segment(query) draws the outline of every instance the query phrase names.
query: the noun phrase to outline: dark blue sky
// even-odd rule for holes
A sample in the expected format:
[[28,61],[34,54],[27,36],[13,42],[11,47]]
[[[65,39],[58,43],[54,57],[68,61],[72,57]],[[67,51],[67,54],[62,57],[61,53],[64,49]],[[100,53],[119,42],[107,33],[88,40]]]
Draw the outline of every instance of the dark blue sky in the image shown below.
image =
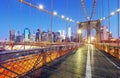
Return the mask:
[[[27,28],[28,28],[32,31],[31,32],[36,31],[36,29],[41,28],[43,30],[47,31],[50,27],[50,15],[42,12],[34,8],[32,8],[26,5],[21,3],[17,0],[0,0],[0,34],[0,39],[4,39],[9,37],[9,30],[12,29],[17,30],[15,31],[20,31],[21,35],[22,34],[24,29]],[[82,7],[80,1],[81,0],[68,0],[68,17],[74,19],[76,21],[85,21],[85,20]],[[58,12],[58,14],[62,15],[62,14],[66,16],[66,0],[53,0],[54,2],[54,6],[53,10]],[[53,17],[53,31],[64,30],[65,30],[66,26],[66,21],[62,19],[55,17]],[[50,10],[50,1],[52,0],[25,0],[34,4],[35,5],[43,4],[45,9]],[[97,0],[97,4],[95,10],[94,16],[93,19],[97,19],[102,17],[101,10],[101,4],[102,6],[101,0]],[[117,18],[118,17],[115,16],[111,17],[111,31],[114,32],[113,35],[115,37],[117,37],[117,32],[116,34],[117,26]],[[87,14],[90,16],[91,11],[92,7],[91,7],[93,3],[93,0],[85,0],[85,5],[87,10]],[[117,8],[117,0],[110,0],[110,12],[115,11]],[[104,16],[108,16],[107,9],[108,9],[107,5],[107,1],[109,0],[103,0],[104,1]],[[68,25],[73,27],[77,25],[74,23],[69,23]],[[107,26],[108,25],[107,21],[109,20],[107,20],[103,23]]]

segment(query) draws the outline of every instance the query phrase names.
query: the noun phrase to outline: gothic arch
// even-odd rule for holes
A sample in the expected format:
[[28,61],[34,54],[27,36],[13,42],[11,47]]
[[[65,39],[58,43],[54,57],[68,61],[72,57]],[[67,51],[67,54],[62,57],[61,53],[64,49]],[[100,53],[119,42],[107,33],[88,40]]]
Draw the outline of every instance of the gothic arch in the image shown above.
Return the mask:
[[[87,31],[87,40],[89,44],[91,41],[91,30],[94,28],[96,31],[96,42],[100,42],[100,24],[101,26],[100,20],[91,20],[93,21],[80,22],[78,26],[79,26],[78,29],[80,29],[82,32],[85,28]],[[82,39],[81,37],[80,39]]]

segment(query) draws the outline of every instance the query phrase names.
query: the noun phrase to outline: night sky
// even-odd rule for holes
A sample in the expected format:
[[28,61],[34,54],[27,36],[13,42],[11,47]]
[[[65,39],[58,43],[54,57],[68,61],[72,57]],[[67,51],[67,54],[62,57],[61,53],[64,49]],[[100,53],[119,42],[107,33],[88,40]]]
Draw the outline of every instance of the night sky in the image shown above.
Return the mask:
[[[17,0],[0,0],[0,34],[0,40],[4,40],[6,37],[8,40],[9,36],[9,30],[12,29],[16,30],[17,31],[15,32],[20,31],[20,34],[22,34],[25,28],[29,28],[31,31],[31,32],[35,31],[39,28],[40,28],[45,31],[49,31],[48,30],[50,27],[50,15],[41,11],[26,5],[21,3]],[[75,20],[76,21],[86,21],[86,18],[85,20],[83,10],[81,5],[80,0],[68,0],[68,15],[66,15],[66,0],[54,0],[53,11],[57,11],[59,15],[63,15]],[[55,17],[53,17],[53,31],[64,30],[65,30],[66,26],[66,21],[62,19]],[[102,17],[102,0],[97,0],[97,3],[95,9],[94,15],[92,19],[94,20],[99,19]],[[52,0],[25,0],[37,6],[40,4],[44,5],[44,8],[48,10],[50,10],[50,1]],[[111,31],[113,32],[113,36],[116,37],[117,37],[117,15],[113,16],[112,16],[110,20]],[[88,16],[90,16],[93,2],[93,0],[85,0],[85,5],[87,12]],[[117,9],[117,0],[110,0],[110,12],[116,11]],[[104,2],[104,16],[108,16],[108,5],[107,1],[109,0],[103,0]],[[70,23],[69,21],[68,25],[72,27],[76,26],[76,23]],[[106,26],[108,26],[108,20],[105,20],[103,24]]]

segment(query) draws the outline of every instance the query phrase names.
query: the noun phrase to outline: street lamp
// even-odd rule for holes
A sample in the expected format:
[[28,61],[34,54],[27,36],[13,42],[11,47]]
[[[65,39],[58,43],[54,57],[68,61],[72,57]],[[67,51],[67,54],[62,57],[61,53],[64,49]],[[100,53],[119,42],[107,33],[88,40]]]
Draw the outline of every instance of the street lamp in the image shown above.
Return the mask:
[[61,15],[62,20],[64,18],[66,17],[63,15]]
[[57,13],[56,10],[55,12],[54,10],[53,15],[55,15],[56,17]]
[[78,34],[81,34],[82,33],[80,29],[78,30]]
[[115,12],[113,12],[109,15],[115,15]]
[[68,21],[69,19],[67,16],[66,20]]
[[91,37],[91,41],[94,42],[95,41],[95,37]]
[[115,11],[120,12],[120,8]]
[[44,9],[44,6],[43,5],[39,5],[39,9],[42,10]]
[[105,17],[103,17],[102,20],[105,20]]

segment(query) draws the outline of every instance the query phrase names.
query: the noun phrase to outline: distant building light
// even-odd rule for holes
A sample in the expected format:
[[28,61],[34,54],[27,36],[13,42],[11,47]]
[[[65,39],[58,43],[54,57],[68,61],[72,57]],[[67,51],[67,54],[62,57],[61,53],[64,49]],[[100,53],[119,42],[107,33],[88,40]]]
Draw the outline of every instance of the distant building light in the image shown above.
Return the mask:
[[109,33],[112,34],[112,32]]
[[102,30],[103,30],[102,26],[101,29]]
[[39,9],[43,10],[44,8],[44,6],[40,4],[39,7]]
[[102,21],[104,19],[101,18],[100,20]]
[[105,30],[108,32],[108,29]]
[[73,19],[72,22],[75,22]]
[[75,22],[78,24],[79,24],[79,21]]
[[87,17],[88,20],[90,20],[90,17]]
[[105,18],[104,16],[102,20],[105,20]]

